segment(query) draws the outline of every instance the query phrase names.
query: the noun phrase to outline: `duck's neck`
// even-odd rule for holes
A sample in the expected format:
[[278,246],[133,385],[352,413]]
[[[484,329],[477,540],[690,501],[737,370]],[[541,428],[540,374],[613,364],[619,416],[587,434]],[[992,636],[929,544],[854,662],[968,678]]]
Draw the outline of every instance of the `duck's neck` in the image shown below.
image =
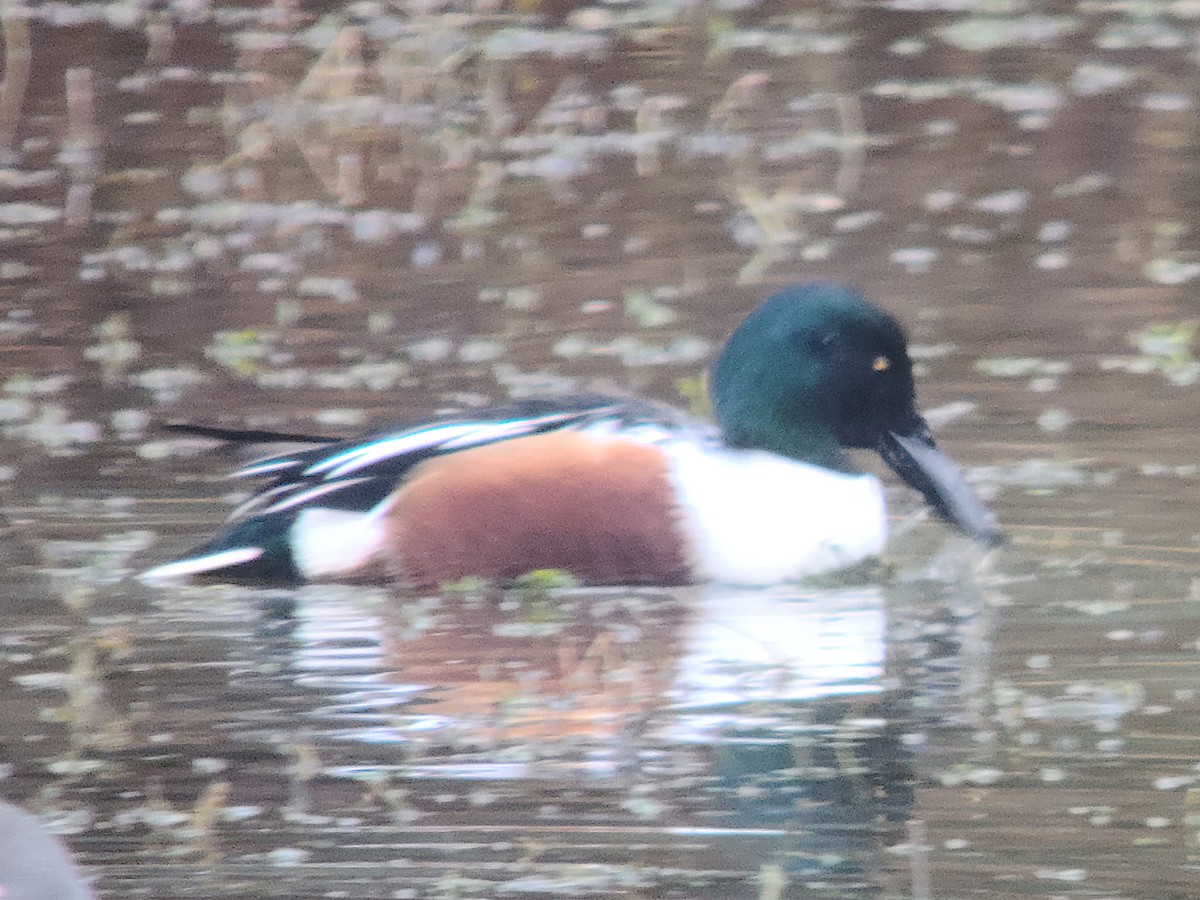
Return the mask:
[[843,448],[827,429],[803,425],[775,414],[769,409],[755,410],[744,407],[736,411],[718,411],[722,431],[727,445],[743,449],[758,449],[843,472],[856,472],[857,470]]

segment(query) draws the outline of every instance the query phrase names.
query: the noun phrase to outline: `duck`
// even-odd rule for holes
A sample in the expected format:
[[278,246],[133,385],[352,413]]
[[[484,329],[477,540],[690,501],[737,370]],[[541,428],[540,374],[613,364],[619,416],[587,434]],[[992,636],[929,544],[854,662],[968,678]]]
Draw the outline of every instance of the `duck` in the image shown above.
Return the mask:
[[48,831],[35,816],[12,804],[0,800],[0,897],[7,900],[95,900],[96,895],[88,879],[80,870],[69,850],[60,838]]
[[847,284],[819,282],[785,287],[748,313],[718,353],[708,379],[714,424],[653,401],[605,392],[528,398],[415,423],[392,424],[351,439],[175,424],[176,431],[237,443],[288,442],[288,450],[263,456],[233,474],[260,480],[260,486],[211,541],[143,573],[143,580],[158,584],[194,581],[278,585],[312,582],[389,583],[431,588],[469,578],[506,582],[540,570],[559,570],[589,585],[776,584],[849,569],[882,554],[888,538],[888,519],[881,479],[856,467],[851,451],[872,449],[951,528],[989,547],[1002,539],[997,519],[938,445],[918,408],[905,334],[894,318]]

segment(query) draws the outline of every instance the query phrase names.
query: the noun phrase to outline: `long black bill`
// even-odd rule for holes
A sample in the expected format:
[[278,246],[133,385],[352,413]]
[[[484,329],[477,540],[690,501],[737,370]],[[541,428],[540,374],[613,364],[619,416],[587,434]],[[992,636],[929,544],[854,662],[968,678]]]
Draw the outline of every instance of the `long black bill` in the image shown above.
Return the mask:
[[985,506],[965,479],[956,464],[938,448],[925,422],[918,417],[910,428],[885,432],[876,448],[889,467],[909,485],[920,493],[939,516],[963,533],[992,545],[1003,541],[995,515]]

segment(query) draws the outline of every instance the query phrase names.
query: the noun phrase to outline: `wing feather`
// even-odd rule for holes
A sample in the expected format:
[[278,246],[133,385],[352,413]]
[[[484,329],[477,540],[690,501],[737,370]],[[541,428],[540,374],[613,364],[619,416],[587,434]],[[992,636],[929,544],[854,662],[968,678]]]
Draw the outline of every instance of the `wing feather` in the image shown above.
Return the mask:
[[[361,438],[342,441],[323,439],[323,444],[257,459],[233,474],[237,477],[266,477],[267,485],[233,511],[230,521],[294,514],[297,509],[309,506],[367,510],[388,496],[412,466],[431,457],[534,434],[575,427],[602,427],[610,418],[614,427],[653,418],[649,405],[631,410],[626,402],[609,396],[596,395],[553,401],[521,401],[481,411],[476,415],[457,414],[415,426],[404,426],[378,430]],[[196,428],[191,432],[214,437],[225,435],[234,441],[245,436],[260,438],[262,433]]]

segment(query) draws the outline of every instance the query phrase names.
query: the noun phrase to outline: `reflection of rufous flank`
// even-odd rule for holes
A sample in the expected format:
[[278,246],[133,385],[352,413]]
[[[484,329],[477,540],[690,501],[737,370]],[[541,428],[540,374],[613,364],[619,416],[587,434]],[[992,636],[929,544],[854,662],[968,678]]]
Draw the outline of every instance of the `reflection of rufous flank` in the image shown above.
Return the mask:
[[488,744],[530,740],[557,741],[566,738],[606,739],[626,732],[660,704],[677,668],[683,608],[664,596],[649,620],[634,626],[624,614],[595,622],[595,606],[608,602],[604,597],[573,599],[550,611],[553,622],[544,621],[546,613],[536,609],[500,610],[509,602],[488,598],[477,607],[459,606],[415,627],[400,612],[385,619],[381,640],[389,681],[427,685],[418,712],[447,717],[464,738]]

